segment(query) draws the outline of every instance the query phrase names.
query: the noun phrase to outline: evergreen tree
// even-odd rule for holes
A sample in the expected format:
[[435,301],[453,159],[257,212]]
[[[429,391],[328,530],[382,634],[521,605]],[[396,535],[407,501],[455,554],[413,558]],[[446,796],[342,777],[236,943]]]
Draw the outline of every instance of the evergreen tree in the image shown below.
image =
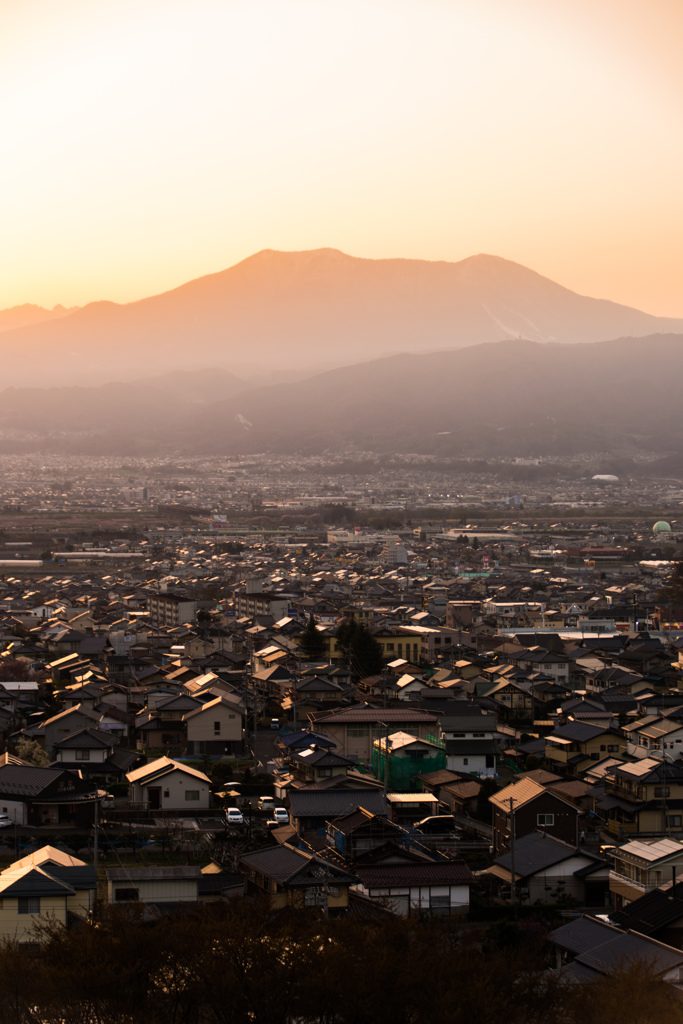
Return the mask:
[[678,561],[673,564],[671,575],[664,586],[657,595],[658,601],[675,605],[683,605],[683,561]]
[[312,661],[317,661],[326,657],[326,643],[325,639],[317,629],[314,617],[311,615],[305,628],[300,637],[299,644],[299,649],[303,658]]
[[360,678],[380,674],[384,666],[384,660],[382,646],[373,636],[369,629],[353,619],[344,622],[338,627],[336,635],[337,643],[343,654],[346,661],[355,677]]

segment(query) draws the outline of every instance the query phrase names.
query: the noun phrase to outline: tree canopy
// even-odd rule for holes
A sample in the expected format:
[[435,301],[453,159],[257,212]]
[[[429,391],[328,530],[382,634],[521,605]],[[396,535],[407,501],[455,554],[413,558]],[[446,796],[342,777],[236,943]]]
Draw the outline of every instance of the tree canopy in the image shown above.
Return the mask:
[[327,647],[325,639],[318,630],[313,615],[310,615],[306,626],[301,634],[299,641],[299,650],[303,658],[312,661],[320,660],[326,657]]

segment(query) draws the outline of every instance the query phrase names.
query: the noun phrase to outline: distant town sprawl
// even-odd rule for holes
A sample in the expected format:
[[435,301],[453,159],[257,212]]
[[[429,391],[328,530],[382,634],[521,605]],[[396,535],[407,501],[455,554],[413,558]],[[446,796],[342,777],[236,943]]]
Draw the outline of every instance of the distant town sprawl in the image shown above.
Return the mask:
[[447,919],[490,948],[492,928],[536,921],[551,975],[584,984],[615,976],[627,962],[645,964],[658,985],[683,990],[683,925],[678,878],[683,866],[683,492],[676,480],[631,478],[590,463],[563,482],[557,465],[525,460],[497,466],[355,452],[346,457],[217,459],[2,456],[3,492],[0,508],[0,853],[0,934],[10,942],[54,941],[54,929],[99,919],[114,905],[143,904],[151,921],[242,898],[283,914]]

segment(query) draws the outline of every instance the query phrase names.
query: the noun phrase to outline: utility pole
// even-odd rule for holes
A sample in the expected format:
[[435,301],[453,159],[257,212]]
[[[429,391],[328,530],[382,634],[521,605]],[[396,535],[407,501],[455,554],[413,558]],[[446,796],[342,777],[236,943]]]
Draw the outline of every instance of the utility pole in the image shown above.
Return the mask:
[[510,805],[510,830],[511,840],[510,844],[511,884],[511,896],[510,901],[512,907],[516,902],[516,883],[515,860],[515,830],[514,807],[514,798],[510,797],[509,801]]
[[[381,722],[379,725],[384,727],[385,731],[384,744],[384,756],[385,758],[384,765],[383,791],[385,802],[387,797],[388,789],[389,759],[389,724]],[[381,751],[381,739],[380,741],[380,753]]]
[[95,871],[97,871],[98,863],[98,838],[99,816],[99,791],[96,791],[96,795],[94,811],[94,828],[93,851],[93,860]]

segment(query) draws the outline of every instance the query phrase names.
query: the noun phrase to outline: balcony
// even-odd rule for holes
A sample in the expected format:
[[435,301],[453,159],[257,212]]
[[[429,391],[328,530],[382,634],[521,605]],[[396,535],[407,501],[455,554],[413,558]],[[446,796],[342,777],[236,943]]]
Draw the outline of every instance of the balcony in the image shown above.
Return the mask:
[[613,818],[607,818],[607,829],[611,835],[616,836],[634,834],[638,832],[638,824],[634,822],[623,822]]
[[[610,882],[610,891],[625,895],[632,900],[642,895],[655,889],[662,884],[661,876],[659,882],[645,883],[636,880],[611,869],[609,874]],[[634,891],[637,895],[633,895]]]

